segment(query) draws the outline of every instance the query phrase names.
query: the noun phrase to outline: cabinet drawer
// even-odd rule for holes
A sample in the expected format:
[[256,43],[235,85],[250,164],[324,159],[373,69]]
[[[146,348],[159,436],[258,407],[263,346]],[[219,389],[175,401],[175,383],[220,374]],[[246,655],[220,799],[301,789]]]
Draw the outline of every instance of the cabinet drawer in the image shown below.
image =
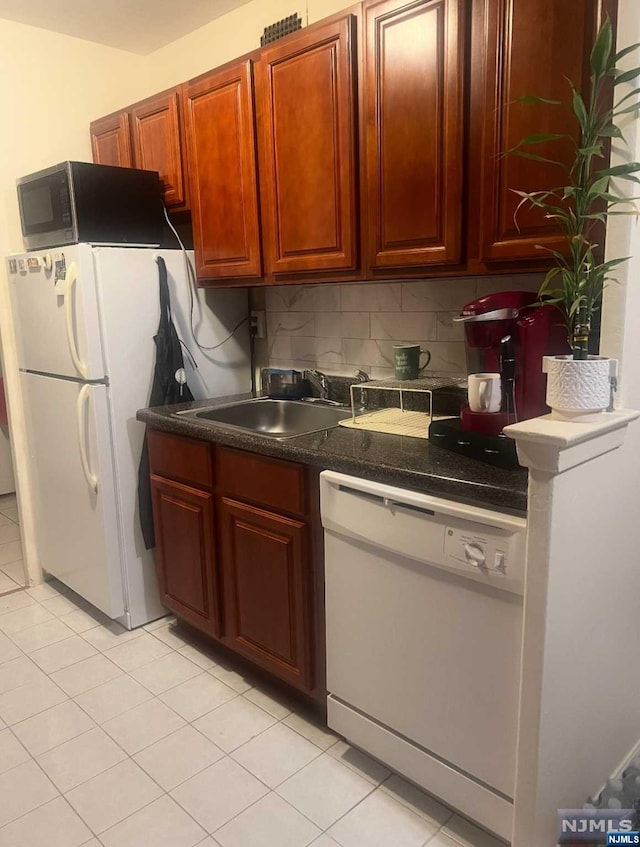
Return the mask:
[[305,488],[305,468],[295,463],[256,455],[251,453],[229,449],[218,449],[217,454],[217,475],[219,491],[235,498],[270,507],[274,509],[301,515],[307,513],[307,500]]
[[150,467],[151,472],[160,476],[187,482],[207,488],[213,487],[213,478],[212,448],[208,442],[191,439],[155,430],[148,430],[148,443]]

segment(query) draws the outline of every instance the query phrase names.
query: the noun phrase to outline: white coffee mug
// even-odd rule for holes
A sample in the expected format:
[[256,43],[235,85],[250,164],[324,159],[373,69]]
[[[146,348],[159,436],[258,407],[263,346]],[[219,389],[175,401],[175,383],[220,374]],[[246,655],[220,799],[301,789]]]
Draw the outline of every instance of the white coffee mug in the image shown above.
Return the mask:
[[478,373],[469,375],[468,380],[468,395],[470,408],[473,412],[494,413],[500,411],[502,399],[501,378],[499,373]]

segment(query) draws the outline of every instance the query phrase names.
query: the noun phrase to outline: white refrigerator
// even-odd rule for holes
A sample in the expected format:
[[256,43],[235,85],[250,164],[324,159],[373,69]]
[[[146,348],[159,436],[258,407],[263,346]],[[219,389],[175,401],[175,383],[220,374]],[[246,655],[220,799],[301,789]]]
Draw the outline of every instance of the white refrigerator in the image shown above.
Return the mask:
[[[165,258],[174,322],[183,345],[188,384],[197,399],[248,392],[252,386],[248,322],[240,323],[248,316],[247,290],[200,290],[195,295],[191,312],[185,257],[182,251],[147,248],[97,247],[81,243],[71,247],[11,256],[7,260],[36,501],[37,539],[42,568],[112,618],[133,629],[166,614],[159,600],[152,551],[145,550],[139,525],[137,497],[137,474],[145,427],[135,419],[137,410],[149,402],[155,359],[154,335],[159,321],[158,255]],[[203,352],[193,339],[192,322],[203,348],[225,342],[213,351]]]

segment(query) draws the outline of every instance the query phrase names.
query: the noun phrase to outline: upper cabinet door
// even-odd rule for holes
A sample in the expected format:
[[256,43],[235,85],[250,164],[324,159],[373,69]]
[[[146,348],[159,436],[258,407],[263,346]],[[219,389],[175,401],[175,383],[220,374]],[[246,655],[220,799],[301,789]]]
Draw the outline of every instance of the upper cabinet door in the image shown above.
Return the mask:
[[93,162],[99,164],[126,167],[133,167],[130,138],[130,125],[128,112],[124,111],[93,121],[90,125],[90,130],[92,145]]
[[387,0],[365,6],[366,36],[364,90],[365,125],[364,133],[367,200],[367,256],[369,268],[379,268],[457,263],[461,258],[463,121],[464,0]]
[[335,22],[313,27],[290,36],[281,44],[265,48],[256,66],[261,190],[265,252],[269,272],[283,273],[356,269],[358,259],[356,213],[355,92],[354,56],[355,17],[348,16]]
[[252,66],[249,59],[232,67],[210,73],[185,85],[183,91],[191,191],[192,218],[198,279],[225,279],[258,277],[262,274],[257,184],[256,150],[253,103]]
[[[567,78],[585,93],[588,89],[590,48],[598,25],[599,0],[477,0],[473,5],[471,78],[472,82],[471,107],[472,125],[471,148],[471,172],[477,171],[479,196],[471,192],[468,213],[479,215],[478,227],[479,257],[481,261],[544,260],[548,256],[535,245],[565,251],[566,246],[553,220],[547,219],[543,211],[524,206],[516,213],[520,198],[514,191],[533,191],[550,189],[564,184],[567,173],[557,166],[504,153],[529,134],[566,133],[577,138],[577,123],[570,109],[542,104],[518,103],[518,99],[530,94],[571,104],[571,93]],[[550,142],[538,144],[530,152],[543,157],[571,161],[573,143],[568,139],[566,143]]]
[[178,108],[178,92],[174,90],[153,97],[132,107],[131,114],[134,163],[137,168],[158,171],[163,184],[165,203],[167,207],[185,206],[186,200],[186,182],[182,160],[179,113]]

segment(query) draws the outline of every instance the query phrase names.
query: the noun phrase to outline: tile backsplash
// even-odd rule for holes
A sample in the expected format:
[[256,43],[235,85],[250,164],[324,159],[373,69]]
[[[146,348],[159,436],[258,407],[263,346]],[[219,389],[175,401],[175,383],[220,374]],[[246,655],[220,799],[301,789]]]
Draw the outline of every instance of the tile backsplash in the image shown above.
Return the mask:
[[352,284],[328,284],[270,287],[264,290],[267,322],[266,364],[272,367],[317,368],[329,374],[352,375],[357,368],[364,370],[375,379],[393,375],[393,344],[418,343],[428,348],[432,355],[429,371],[437,373],[462,373],[466,372],[462,327],[451,320],[467,302],[494,291],[515,289],[536,291],[542,278],[538,273],[528,275]]

